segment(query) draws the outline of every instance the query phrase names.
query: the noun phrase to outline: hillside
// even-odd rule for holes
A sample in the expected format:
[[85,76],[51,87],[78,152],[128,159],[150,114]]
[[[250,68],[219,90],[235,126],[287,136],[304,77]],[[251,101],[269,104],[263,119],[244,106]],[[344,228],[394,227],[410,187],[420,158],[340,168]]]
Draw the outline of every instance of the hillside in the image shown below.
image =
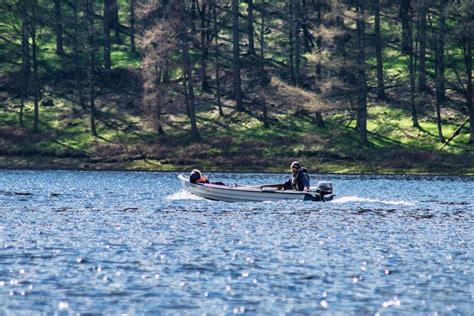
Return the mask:
[[[231,100],[223,108],[225,115],[221,118],[211,99],[202,99],[198,106],[200,140],[196,141],[189,136],[189,125],[185,113],[174,114],[164,126],[166,134],[157,136],[147,123],[143,122],[139,96],[130,85],[108,91],[106,87],[101,92],[98,137],[91,136],[87,116],[78,105],[69,100],[73,97],[68,92],[68,84],[55,83],[55,89],[47,97],[55,105],[41,106],[41,133],[33,133],[27,128],[18,127],[16,108],[13,100],[8,99],[9,106],[2,109],[2,125],[0,129],[1,154],[0,167],[5,168],[60,168],[93,169],[160,170],[185,170],[197,167],[207,170],[222,171],[286,171],[288,163],[298,158],[314,172],[470,174],[474,174],[474,155],[472,147],[466,145],[468,136],[465,130],[447,145],[439,144],[435,125],[427,114],[420,121],[422,129],[411,128],[410,111],[397,103],[369,103],[369,146],[360,148],[354,120],[349,120],[344,112],[338,111],[330,112],[325,115],[325,127],[318,127],[313,116],[305,111],[279,111],[276,103],[272,108],[271,128],[266,128],[255,114],[259,107],[249,103],[246,112],[235,111]],[[453,115],[444,127],[446,135],[452,135],[462,122],[462,118]],[[25,121],[31,122],[32,108],[26,108]],[[121,83],[134,81],[130,78]]]
[[[119,18],[122,40],[112,37],[110,70],[104,69],[102,58],[98,56],[92,73],[87,66],[87,45],[80,58],[82,67],[72,63],[74,46],[66,41],[66,55],[55,54],[55,40],[52,25],[43,25],[39,53],[38,128],[35,130],[35,95],[30,80],[27,94],[24,89],[20,39],[1,41],[0,49],[9,60],[0,60],[0,168],[48,168],[98,170],[186,170],[198,168],[208,171],[244,171],[287,172],[290,161],[299,160],[312,172],[331,173],[392,173],[474,175],[474,147],[470,142],[470,126],[464,91],[468,80],[461,71],[464,61],[454,39],[447,40],[446,50],[450,55],[445,72],[445,99],[437,117],[438,89],[433,52],[427,49],[427,73],[426,91],[413,93],[409,67],[409,57],[400,51],[400,25],[392,18],[398,16],[398,8],[389,6],[383,10],[381,30],[385,43],[383,51],[384,98],[378,98],[376,43],[372,10],[366,13],[365,85],[367,93],[365,122],[368,142],[361,144],[361,129],[357,127],[360,90],[357,63],[351,63],[357,56],[357,30],[353,20],[346,18],[338,30],[347,35],[344,60],[340,59],[329,43],[340,35],[327,24],[320,45],[328,50],[319,55],[301,48],[299,65],[294,54],[300,50],[286,51],[285,7],[279,3],[265,8],[257,3],[255,7],[255,37],[260,37],[258,19],[265,12],[269,30],[265,31],[265,48],[264,59],[256,53],[248,53],[249,39],[242,24],[240,50],[242,109],[236,108],[234,66],[231,54],[232,29],[230,24],[231,12],[224,7],[220,8],[219,53],[210,48],[204,57],[198,31],[190,47],[189,66],[179,64],[186,57],[182,46],[150,51],[148,46],[137,43],[137,51],[132,51],[124,38],[130,34],[125,1],[119,1]],[[102,33],[97,33],[95,52],[104,53]],[[97,4],[93,21],[98,29],[101,24],[101,9]],[[248,16],[249,6],[240,4],[240,18],[243,23]],[[413,99],[416,103],[419,127],[413,127]],[[167,62],[167,74],[149,72]],[[202,59],[207,60],[206,83],[202,78]],[[147,26],[142,24],[143,29],[137,33],[145,43]],[[323,35],[323,28],[315,23],[311,32]],[[447,24],[455,32],[458,23],[453,17]],[[216,77],[215,57],[219,57],[220,76]],[[12,26],[3,22],[1,29],[12,33]],[[315,67],[322,67],[322,80],[314,71]],[[64,14],[71,15],[71,7],[63,6]],[[432,7],[431,12],[436,20],[438,7]],[[335,9],[328,6],[324,8],[327,15]],[[295,31],[305,35],[305,26]],[[43,2],[45,12],[53,8]],[[432,39],[436,39],[436,29],[432,29]],[[294,79],[294,66],[299,68]],[[181,37],[171,37],[179,43]],[[442,126],[443,141],[439,140]],[[308,13],[309,25],[313,17]],[[97,131],[92,131],[92,120]],[[223,113],[219,113],[218,101]]]

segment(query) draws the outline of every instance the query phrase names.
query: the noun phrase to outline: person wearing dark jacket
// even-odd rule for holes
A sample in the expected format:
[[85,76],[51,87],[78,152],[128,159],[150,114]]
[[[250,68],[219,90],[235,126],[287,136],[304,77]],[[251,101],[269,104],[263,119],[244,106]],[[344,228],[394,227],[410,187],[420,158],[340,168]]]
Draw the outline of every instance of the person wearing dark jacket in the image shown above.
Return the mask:
[[203,176],[200,170],[196,169],[193,169],[190,174],[190,178],[189,178],[191,183],[209,183],[209,181],[207,177]]
[[307,192],[310,187],[310,183],[309,176],[306,169],[302,167],[298,161],[294,161],[290,166],[292,174],[288,180],[282,185],[284,190],[289,190],[302,191]]
[[209,177],[204,176],[201,171],[197,169],[193,169],[190,174],[189,181],[194,184],[209,184],[222,185],[226,185],[222,182],[210,182],[208,178]]

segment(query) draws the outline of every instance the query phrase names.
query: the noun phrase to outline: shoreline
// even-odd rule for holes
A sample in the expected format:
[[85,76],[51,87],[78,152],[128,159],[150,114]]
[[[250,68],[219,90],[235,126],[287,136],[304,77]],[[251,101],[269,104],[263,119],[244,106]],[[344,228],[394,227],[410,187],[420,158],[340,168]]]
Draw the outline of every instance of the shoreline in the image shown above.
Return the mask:
[[[256,166],[233,168],[229,167],[229,164],[215,165],[210,166],[208,161],[197,161],[194,165],[161,163],[160,161],[142,159],[127,161],[100,162],[77,158],[62,158],[54,156],[8,156],[0,155],[0,170],[36,170],[89,171],[106,171],[129,172],[185,172],[197,168],[202,170],[207,173],[213,172],[224,173],[289,173],[286,167],[259,168]],[[317,162],[317,168],[310,167],[314,164],[310,163],[306,163],[308,171],[313,174],[367,176],[403,176],[426,177],[455,177],[474,178],[474,167],[466,168],[465,172],[460,172],[456,169],[459,172],[433,171],[410,169],[399,169],[394,167],[386,166],[369,165],[355,162],[349,166],[345,163],[327,163]],[[276,164],[280,167],[286,164]],[[306,157],[303,161],[309,161]]]

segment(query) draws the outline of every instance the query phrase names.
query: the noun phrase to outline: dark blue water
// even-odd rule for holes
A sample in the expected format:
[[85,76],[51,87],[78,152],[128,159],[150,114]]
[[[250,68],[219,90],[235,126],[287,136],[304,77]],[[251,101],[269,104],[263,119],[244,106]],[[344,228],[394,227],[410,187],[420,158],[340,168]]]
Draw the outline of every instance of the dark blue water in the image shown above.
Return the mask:
[[[330,203],[300,202],[236,203],[215,202],[196,198],[182,191],[174,173],[33,171],[0,171],[0,314],[62,313],[155,314],[318,314],[326,312],[330,314],[413,314],[472,314],[474,310],[474,178],[419,177],[325,176],[312,175],[312,179],[332,180],[338,198]],[[252,184],[284,181],[286,175],[270,174],[211,174],[211,180]]]

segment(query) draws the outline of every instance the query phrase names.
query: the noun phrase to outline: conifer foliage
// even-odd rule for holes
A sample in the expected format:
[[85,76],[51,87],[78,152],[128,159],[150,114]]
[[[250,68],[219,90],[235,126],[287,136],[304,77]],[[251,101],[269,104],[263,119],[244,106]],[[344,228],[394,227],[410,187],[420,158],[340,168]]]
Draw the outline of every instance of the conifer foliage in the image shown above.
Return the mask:
[[[280,103],[280,110],[303,110],[311,114],[316,124],[323,128],[327,111],[340,111],[356,121],[362,147],[369,143],[367,106],[372,102],[401,101],[405,98],[412,114],[413,126],[420,129],[419,116],[425,114],[437,123],[439,142],[447,142],[443,129],[446,112],[455,111],[469,122],[470,143],[474,143],[474,114],[472,78],[472,50],[474,38],[474,1],[416,0],[384,1],[354,0],[333,1],[325,0],[224,0],[100,0],[0,0],[0,62],[2,77],[13,76],[17,78],[14,90],[18,98],[18,124],[39,133],[42,119],[40,109],[45,83],[53,77],[73,81],[75,92],[71,97],[89,118],[91,135],[99,136],[98,125],[102,124],[100,94],[112,83],[120,69],[139,72],[142,79],[141,114],[158,135],[166,135],[170,117],[175,113],[186,113],[191,139],[200,139],[200,110],[207,104],[215,105],[221,118],[228,111],[246,112],[260,118],[266,127],[271,128],[272,111],[266,103]],[[394,56],[404,65],[402,73],[396,74],[386,61]],[[33,109],[33,122],[25,122],[24,109],[30,103]],[[136,63],[121,62],[118,56],[125,56]],[[463,99],[461,107],[452,98]]]

